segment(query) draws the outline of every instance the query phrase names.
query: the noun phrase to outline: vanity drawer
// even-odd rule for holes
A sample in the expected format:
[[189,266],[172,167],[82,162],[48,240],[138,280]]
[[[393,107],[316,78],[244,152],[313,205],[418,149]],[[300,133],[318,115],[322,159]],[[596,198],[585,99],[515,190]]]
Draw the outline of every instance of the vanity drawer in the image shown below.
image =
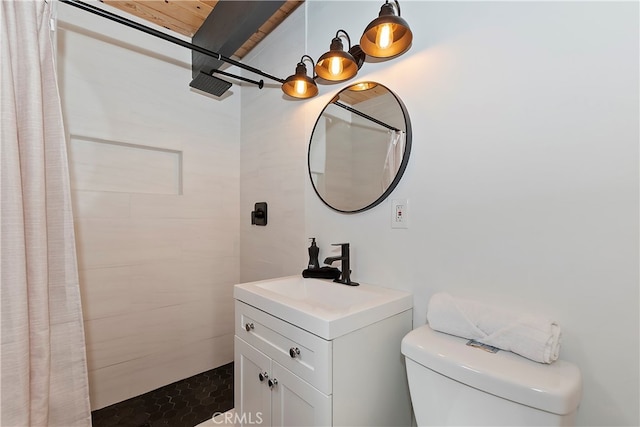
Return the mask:
[[240,301],[235,300],[235,335],[256,348],[319,390],[328,395],[332,393],[332,359],[331,355],[332,343],[256,308]]

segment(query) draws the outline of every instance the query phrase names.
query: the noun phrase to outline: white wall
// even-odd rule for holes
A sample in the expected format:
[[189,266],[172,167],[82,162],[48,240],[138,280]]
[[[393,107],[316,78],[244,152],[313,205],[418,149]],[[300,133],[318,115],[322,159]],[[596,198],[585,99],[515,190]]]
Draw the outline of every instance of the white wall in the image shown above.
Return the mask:
[[[261,90],[254,86],[242,87],[241,116],[241,190],[240,197],[241,281],[245,282],[267,278],[298,274],[305,268],[308,261],[305,248],[309,246],[305,234],[304,209],[304,194],[307,177],[306,157],[308,136],[305,131],[305,102],[285,102],[279,83],[265,78],[265,87]],[[302,5],[249,54],[243,61],[270,74],[284,78],[294,73],[296,65],[304,53],[305,31],[305,6]],[[268,226],[250,225],[250,214],[256,202],[268,202]],[[275,56],[269,46],[277,45]],[[243,72],[247,77],[256,78],[253,74]]]
[[239,88],[233,87],[235,94],[223,101],[189,90],[191,51],[67,6],[59,4],[58,68],[66,127],[72,136],[69,145],[78,259],[85,326],[92,409],[97,409],[233,361],[233,313],[232,284],[239,282]]
[[[307,102],[286,101],[268,90],[251,97],[251,104],[260,106],[260,114],[248,115],[243,92],[242,135],[259,135],[260,144],[282,155],[262,158],[251,176],[244,173],[245,155],[257,141],[243,137],[242,213],[248,217],[247,190],[254,198],[269,194],[270,184],[258,192],[258,178],[295,186],[304,178],[305,189],[288,192],[286,204],[270,206],[269,218],[285,218],[297,230],[302,217],[306,224],[303,233],[291,234],[288,225],[258,230],[243,228],[243,259],[247,253],[268,265],[246,279],[296,273],[290,259],[304,266],[306,237],[317,236],[322,259],[329,254],[331,242],[351,242],[353,275],[356,280],[413,291],[415,298],[415,325],[425,323],[428,297],[441,290],[547,314],[560,321],[564,335],[561,357],[580,366],[584,379],[584,396],[578,418],[579,425],[639,425],[639,399],[638,162],[638,4],[597,2],[402,2],[403,14],[414,30],[414,44],[408,53],[392,62],[366,63],[356,80],[376,80],[394,90],[405,102],[413,123],[413,147],[406,175],[390,198],[409,198],[410,229],[390,229],[390,199],[368,212],[347,216],[330,210],[318,200],[303,169],[306,165],[306,145],[319,111],[343,85],[322,86],[320,96]],[[377,15],[381,2],[313,2],[306,2],[307,42],[293,53],[270,37],[261,44],[258,66],[274,65],[270,72],[288,77],[303,52],[316,58],[326,51],[336,30],[343,27],[356,40],[369,21]],[[305,24],[302,19],[288,30],[291,39],[301,38]],[[281,252],[280,232],[296,242],[287,247],[302,253]],[[279,64],[265,62],[269,53],[279,58]]]

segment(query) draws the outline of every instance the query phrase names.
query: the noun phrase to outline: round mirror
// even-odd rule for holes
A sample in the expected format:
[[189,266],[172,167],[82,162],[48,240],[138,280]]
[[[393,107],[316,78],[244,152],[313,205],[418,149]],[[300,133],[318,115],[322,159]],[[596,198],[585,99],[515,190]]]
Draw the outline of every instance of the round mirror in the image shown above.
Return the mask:
[[373,82],[362,82],[347,87],[338,93],[325,107],[316,121],[310,140],[308,158],[308,170],[314,189],[322,201],[334,210],[346,213],[360,212],[378,205],[393,191],[406,169],[411,147],[411,125],[405,106],[395,94],[383,85]]

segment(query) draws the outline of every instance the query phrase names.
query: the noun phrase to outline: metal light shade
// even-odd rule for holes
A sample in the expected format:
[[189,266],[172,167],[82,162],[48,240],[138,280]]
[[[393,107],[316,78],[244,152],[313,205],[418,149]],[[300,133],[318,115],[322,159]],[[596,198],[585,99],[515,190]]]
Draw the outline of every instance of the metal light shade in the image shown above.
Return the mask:
[[357,74],[359,68],[355,58],[349,52],[345,52],[341,40],[336,36],[332,41],[329,51],[324,54],[319,58],[315,68],[316,74],[321,78],[328,81],[337,82],[347,80],[353,77]]
[[285,94],[295,98],[306,99],[313,97],[318,94],[318,88],[314,80],[307,75],[307,69],[303,62],[297,63],[295,74],[288,77],[281,86],[282,90]]
[[408,50],[412,42],[413,36],[408,24],[399,14],[399,6],[397,2],[398,14],[397,16],[392,4],[387,2],[381,8],[378,18],[374,19],[366,28],[360,40],[361,49],[369,56],[379,58],[390,58],[401,54]]
[[361,82],[348,87],[348,90],[358,92],[365,91],[377,87],[377,83],[368,81],[370,82]]

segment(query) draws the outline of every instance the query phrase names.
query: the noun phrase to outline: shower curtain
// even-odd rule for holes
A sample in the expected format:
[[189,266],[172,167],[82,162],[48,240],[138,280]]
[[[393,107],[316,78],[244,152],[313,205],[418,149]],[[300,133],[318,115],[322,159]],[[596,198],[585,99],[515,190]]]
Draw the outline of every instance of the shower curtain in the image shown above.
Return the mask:
[[392,130],[390,133],[390,138],[385,159],[381,184],[381,188],[383,192],[389,187],[395,178],[402,162],[405,148],[405,132],[398,130],[399,131]]
[[91,426],[84,337],[72,219],[67,158],[60,102],[56,80],[49,24],[52,1],[13,1],[1,0],[0,5],[1,74],[0,217],[1,235],[0,246],[1,352],[0,425],[4,427],[21,426]]

